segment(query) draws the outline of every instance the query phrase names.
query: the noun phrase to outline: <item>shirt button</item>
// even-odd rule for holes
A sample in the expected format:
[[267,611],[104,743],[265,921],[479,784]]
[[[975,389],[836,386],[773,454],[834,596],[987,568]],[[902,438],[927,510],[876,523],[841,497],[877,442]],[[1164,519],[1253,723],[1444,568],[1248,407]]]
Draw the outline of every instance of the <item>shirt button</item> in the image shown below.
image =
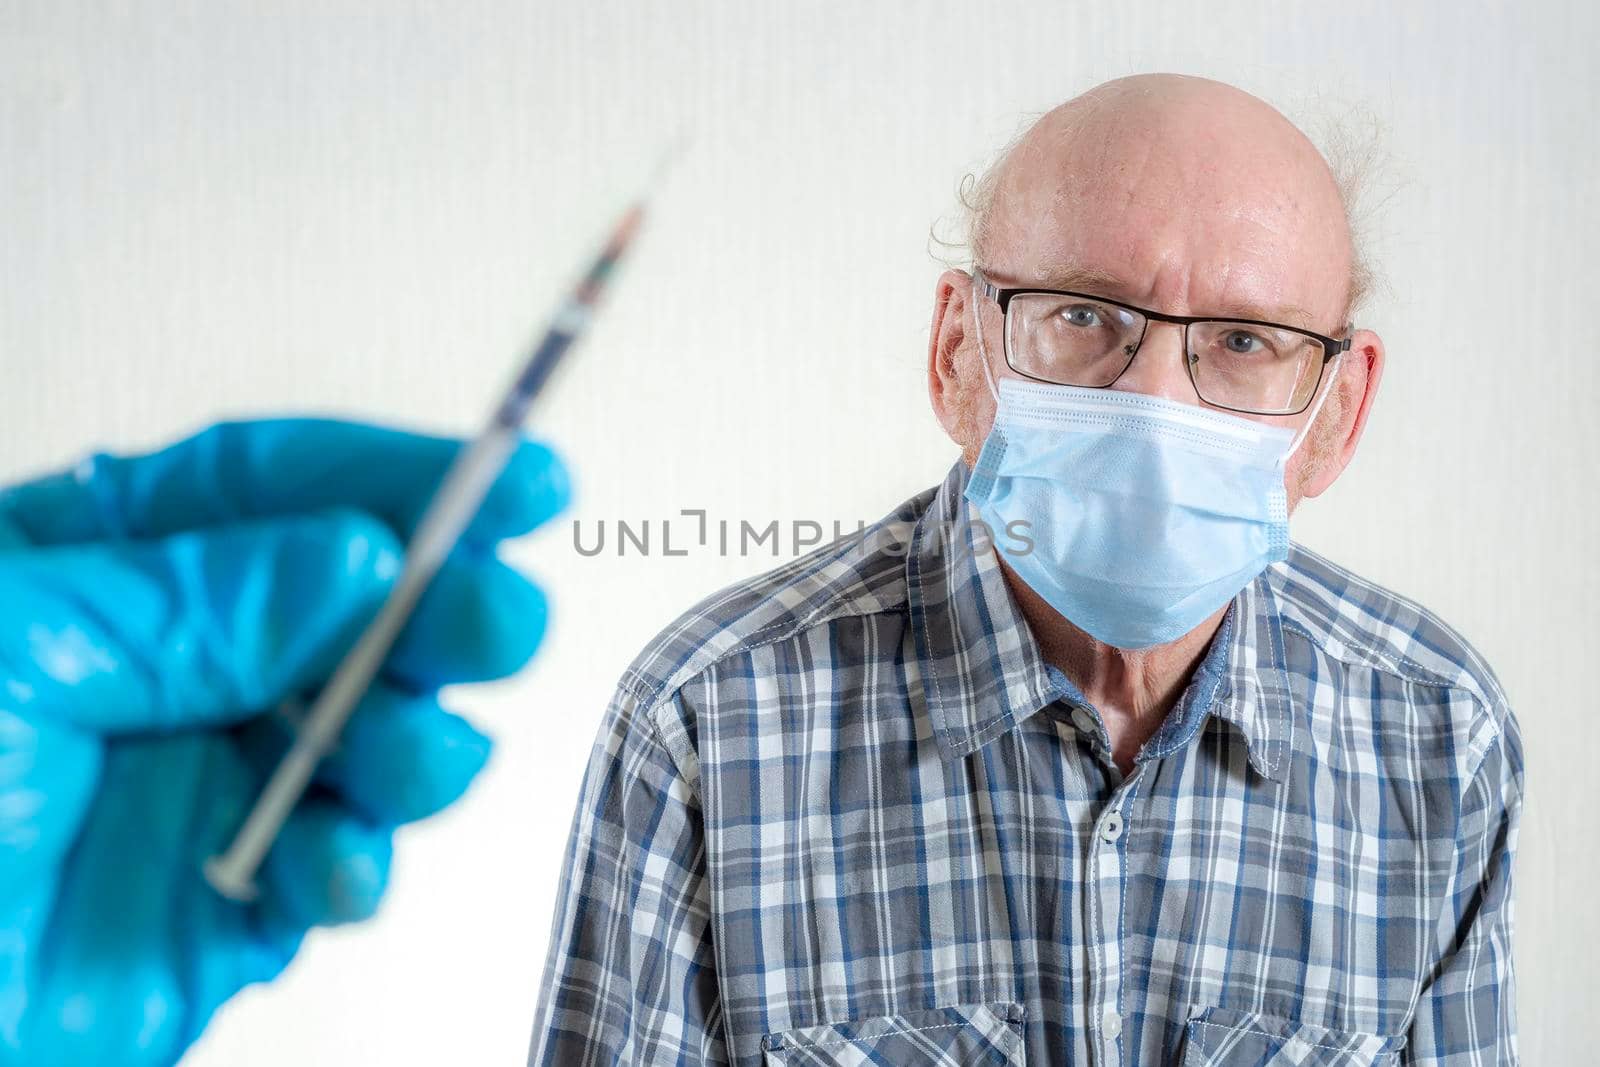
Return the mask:
[[1101,827],[1101,836],[1106,843],[1113,843],[1118,840],[1123,828],[1123,819],[1119,812],[1112,811],[1106,815]]
[[1097,733],[1094,720],[1087,708],[1080,706],[1072,712],[1072,720],[1076,728],[1081,732],[1092,735]]
[[1113,1009],[1106,1009],[1101,1022],[1103,1035],[1109,1040],[1115,1040],[1122,1032],[1122,1021],[1120,1015]]

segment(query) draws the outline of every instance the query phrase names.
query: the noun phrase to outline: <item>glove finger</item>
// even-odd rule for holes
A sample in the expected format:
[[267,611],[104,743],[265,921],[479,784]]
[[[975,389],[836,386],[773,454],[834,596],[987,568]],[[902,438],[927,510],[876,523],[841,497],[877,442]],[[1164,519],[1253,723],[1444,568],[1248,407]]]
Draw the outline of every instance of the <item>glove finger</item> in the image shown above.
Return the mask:
[[[337,745],[317,769],[314,784],[334,794],[373,825],[391,826],[432,815],[460,797],[487,761],[492,742],[464,720],[440,707],[436,693],[419,694],[379,682],[365,695],[345,727]],[[287,751],[297,727],[293,714],[274,713],[254,718],[237,731],[241,756],[263,780]]]
[[386,662],[384,672],[415,690],[432,689],[443,685],[491,680],[513,674],[528,662],[543,637],[547,619],[547,601],[538,587],[494,556],[460,548],[449,557],[422,598]]
[[392,831],[363,820],[330,796],[308,795],[291,814],[263,864],[260,876],[261,887],[286,922],[303,926],[332,925],[362,920],[374,914],[387,883],[392,855]]
[[490,757],[492,742],[462,718],[441,708],[435,694],[411,695],[395,688],[375,690],[348,724],[338,747],[319,769],[318,780],[374,823],[391,825],[417,820],[438,812],[460,798]]
[[[37,882],[62,861],[77,835],[98,784],[102,754],[99,739],[49,720],[23,715],[7,707],[0,692],[0,912],[5,901],[16,900],[24,884]],[[5,928],[8,920],[0,913],[0,930]]]
[[[380,517],[403,539],[408,538],[461,446],[458,441],[354,422],[314,419],[276,419],[221,423],[153,454],[124,457],[97,454],[72,469],[0,492],[0,524],[13,523],[35,544],[74,543],[116,537],[150,538],[235,520],[350,507]],[[566,469],[546,446],[525,440],[498,477],[463,539],[480,546],[527,532],[562,509],[571,495]]]
[[0,555],[0,669],[8,681],[7,696],[23,713],[60,717],[96,731],[153,730],[232,721],[322,680],[375,613],[400,566],[400,550],[391,531],[370,517],[349,512],[238,524],[177,535],[160,541],[86,545]]
[[[0,514],[0,552],[22,549],[30,547],[28,540],[16,522]],[[0,491],[0,502],[5,501],[4,493]]]
[[75,1051],[72,1062],[125,1062],[118,1053],[140,1048],[167,1050],[174,1059],[194,991],[185,982],[182,942],[189,930],[210,930],[211,913],[184,906],[197,875],[195,817],[214,801],[228,807],[243,798],[217,789],[230,783],[217,777],[217,755],[226,748],[214,733],[186,733],[121,739],[106,746],[99,791],[61,874],[48,935],[39,946],[34,966],[38,980],[28,1015],[40,1048],[67,1047]]
[[[296,952],[304,935],[304,927],[264,922],[260,905],[246,905],[221,897],[203,877],[204,863],[227,848],[258,794],[262,779],[242,756],[227,730],[179,733],[178,738],[205,737],[208,741],[207,777],[195,792],[187,855],[170,909],[171,929],[160,934],[171,945],[186,1004],[181,1027],[175,1031],[175,1051],[180,1051],[196,1041],[218,1009],[246,985],[270,980],[280,974]],[[171,1058],[153,1061],[171,1063]]]

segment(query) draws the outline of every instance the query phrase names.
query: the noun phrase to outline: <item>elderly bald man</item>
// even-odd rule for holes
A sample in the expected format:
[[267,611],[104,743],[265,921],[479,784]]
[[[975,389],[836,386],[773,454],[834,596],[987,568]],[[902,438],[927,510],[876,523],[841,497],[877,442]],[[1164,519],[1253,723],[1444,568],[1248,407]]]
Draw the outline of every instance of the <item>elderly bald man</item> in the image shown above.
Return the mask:
[[592,753],[572,836],[529,1062],[542,1065],[663,1064],[1485,1065],[1515,1063],[1511,874],[1524,772],[1517,724],[1491,672],[1462,638],[1426,611],[1288,542],[1288,513],[1335,482],[1355,452],[1383,374],[1383,342],[1348,319],[1363,283],[1339,187],[1318,150],[1271,106],[1231,87],[1195,78],[1144,75],[1103,85],[1044,116],[979,185],[972,272],[946,271],[936,286],[927,371],[933,410],[963,454],[941,485],[905,503],[859,541],[844,541],[703,601],[662,634],[625,673]]

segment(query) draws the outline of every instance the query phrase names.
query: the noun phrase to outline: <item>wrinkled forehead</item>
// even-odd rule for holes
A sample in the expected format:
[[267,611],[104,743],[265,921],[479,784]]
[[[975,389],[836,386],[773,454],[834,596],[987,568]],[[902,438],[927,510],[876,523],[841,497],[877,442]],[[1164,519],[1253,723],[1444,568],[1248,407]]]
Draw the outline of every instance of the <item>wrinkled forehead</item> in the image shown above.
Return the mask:
[[1005,161],[979,251],[982,264],[1011,282],[1091,290],[1179,314],[1236,314],[1284,321],[1333,332],[1348,292],[1351,251],[1342,198],[1316,149],[1234,123],[1194,129],[1146,118],[1135,123],[1102,114],[1059,134],[1022,145]]

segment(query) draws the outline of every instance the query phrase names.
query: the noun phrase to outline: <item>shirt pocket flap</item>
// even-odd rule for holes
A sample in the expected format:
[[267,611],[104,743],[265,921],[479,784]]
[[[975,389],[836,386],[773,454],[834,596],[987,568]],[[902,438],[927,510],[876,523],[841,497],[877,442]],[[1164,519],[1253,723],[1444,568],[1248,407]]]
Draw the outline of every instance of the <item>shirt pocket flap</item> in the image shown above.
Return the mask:
[[1025,1052],[1022,1029],[1025,1009],[1017,1002],[994,1002],[951,1006],[795,1029],[766,1035],[762,1041],[765,1065],[787,1067],[858,1067],[863,1064],[915,1067],[1025,1067]]
[[1352,1031],[1333,1030],[1265,1014],[1206,1006],[1191,1013],[1186,1030],[1183,1067],[1351,1067],[1391,1067],[1398,1062],[1399,1049],[1405,1044],[1404,1036],[1386,1037]]

